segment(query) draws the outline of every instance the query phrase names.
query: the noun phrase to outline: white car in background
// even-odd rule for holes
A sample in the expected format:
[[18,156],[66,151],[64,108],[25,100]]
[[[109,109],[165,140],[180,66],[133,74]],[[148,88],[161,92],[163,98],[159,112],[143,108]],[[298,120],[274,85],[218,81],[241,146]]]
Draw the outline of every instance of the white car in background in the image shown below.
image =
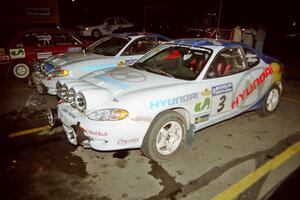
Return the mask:
[[48,71],[44,75],[39,72],[37,72],[32,75],[32,79],[40,94],[45,94],[56,95],[56,85],[57,81],[68,78],[78,78],[93,71],[116,67],[124,67],[133,63],[153,48],[161,44],[161,43],[169,41],[170,39],[162,35],[150,33],[125,33],[121,34],[115,34],[110,36],[106,36],[93,44],[84,51],[59,55],[46,60],[42,65],[43,71]]
[[91,36],[97,39],[103,36],[112,34],[115,30],[126,28],[129,28],[134,26],[134,24],[129,22],[124,18],[120,17],[110,17],[112,18],[107,18],[103,23],[99,25],[89,26],[82,27],[82,29],[80,33],[83,36]]
[[129,67],[103,70],[94,72],[76,80],[62,80],[58,86],[58,96],[62,98],[58,103],[58,113],[51,111],[48,116],[50,125],[55,125],[55,114],[62,121],[64,130],[70,143],[75,145],[81,144],[85,147],[90,147],[97,150],[106,151],[124,149],[141,148],[144,154],[156,161],[164,161],[176,156],[186,141],[190,144],[196,131],[251,110],[258,109],[261,114],[269,115],[275,111],[278,105],[282,88],[281,78],[282,64],[275,59],[264,55],[244,44],[227,41],[204,39],[181,39],[158,46]]

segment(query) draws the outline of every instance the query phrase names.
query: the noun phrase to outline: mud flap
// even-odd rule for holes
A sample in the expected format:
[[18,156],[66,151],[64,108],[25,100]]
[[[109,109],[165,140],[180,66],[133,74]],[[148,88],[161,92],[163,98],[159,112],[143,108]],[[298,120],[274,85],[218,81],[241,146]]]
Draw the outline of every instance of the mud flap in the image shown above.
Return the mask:
[[191,147],[192,145],[193,137],[195,133],[195,125],[194,124],[190,124],[188,131],[187,138],[187,143],[188,145],[186,146]]

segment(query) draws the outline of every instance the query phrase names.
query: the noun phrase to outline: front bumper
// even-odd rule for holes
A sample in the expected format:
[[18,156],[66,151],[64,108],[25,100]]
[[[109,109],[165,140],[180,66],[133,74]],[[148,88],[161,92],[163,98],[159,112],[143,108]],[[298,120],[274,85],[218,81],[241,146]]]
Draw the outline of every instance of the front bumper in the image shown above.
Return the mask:
[[33,82],[35,86],[41,85],[40,84],[43,78],[47,77],[46,76],[45,74],[38,71],[34,71],[31,76]]
[[[58,117],[63,124],[64,130],[69,140],[69,142],[75,145],[82,143],[78,140],[82,135],[87,138],[84,142],[83,146],[87,145],[96,150],[107,151],[125,149],[140,148],[142,144],[145,135],[150,125],[150,122],[141,121],[137,121],[133,120],[128,117],[125,119],[118,121],[96,121],[88,119],[85,114],[71,107],[68,103],[63,103],[58,105]],[[79,126],[80,131],[76,130],[75,126]]]
[[56,82],[59,80],[54,79],[48,80],[47,78],[43,78],[45,79],[42,79],[40,85],[42,85],[43,88],[44,86],[46,93],[47,93],[51,95],[57,95],[56,92]]

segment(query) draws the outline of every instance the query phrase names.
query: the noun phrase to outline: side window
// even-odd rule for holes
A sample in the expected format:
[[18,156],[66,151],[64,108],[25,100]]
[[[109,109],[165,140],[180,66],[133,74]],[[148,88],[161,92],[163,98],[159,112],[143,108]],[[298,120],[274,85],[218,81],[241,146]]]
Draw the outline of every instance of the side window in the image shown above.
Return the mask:
[[229,75],[233,74],[238,73],[245,70],[246,66],[243,60],[243,56],[241,50],[237,48],[229,48],[231,49],[226,49],[217,55],[215,59],[212,63],[210,67],[206,76],[208,78],[215,78]]
[[106,20],[106,23],[109,25],[114,25],[115,23],[113,18],[108,18],[110,19]]
[[17,46],[18,48],[21,47],[39,47],[42,45],[39,42],[39,41],[36,35],[32,34],[26,34],[22,41],[19,42]]
[[43,34],[29,33],[31,34],[26,34],[21,45],[21,46],[28,47],[43,47],[52,46],[53,44],[53,39],[51,35],[47,34],[48,33]]
[[124,19],[120,18],[116,18],[116,24],[118,25],[123,24],[127,24],[127,23]]
[[256,53],[253,51],[247,48],[244,48],[245,56],[246,56],[246,60],[248,64],[249,67],[251,68],[257,65],[258,63],[259,65],[260,60]]
[[53,46],[54,44],[53,36],[52,35],[47,33],[42,33],[44,34],[38,34],[37,36],[39,43],[42,47]]
[[124,52],[123,55],[139,55],[147,53],[150,50],[156,46],[154,46],[155,42],[155,39],[153,38],[143,38],[135,41],[128,46]]
[[56,45],[76,45],[78,44],[76,40],[70,35],[63,33],[57,33],[53,35],[55,36],[54,37]]

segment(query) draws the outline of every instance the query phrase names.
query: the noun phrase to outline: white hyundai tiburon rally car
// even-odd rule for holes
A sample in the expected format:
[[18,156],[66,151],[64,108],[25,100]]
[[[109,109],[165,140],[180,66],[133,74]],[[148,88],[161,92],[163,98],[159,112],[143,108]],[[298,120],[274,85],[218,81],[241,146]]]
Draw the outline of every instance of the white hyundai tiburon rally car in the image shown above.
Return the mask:
[[[281,75],[282,67],[281,63],[274,59],[261,54],[248,46],[238,43],[205,39],[180,39],[160,46],[152,50],[130,67],[120,68],[93,72],[76,80],[64,80],[59,82],[57,90],[59,95],[62,99],[58,103],[58,117],[61,122],[70,143],[75,145],[79,144],[98,150],[106,151],[124,149],[139,148],[150,158],[156,161],[165,161],[176,155],[185,143],[191,144],[194,133],[203,128],[250,110],[258,109],[263,115],[270,115],[277,107],[282,90]],[[56,120],[55,110],[49,113],[49,121],[52,126]]]

